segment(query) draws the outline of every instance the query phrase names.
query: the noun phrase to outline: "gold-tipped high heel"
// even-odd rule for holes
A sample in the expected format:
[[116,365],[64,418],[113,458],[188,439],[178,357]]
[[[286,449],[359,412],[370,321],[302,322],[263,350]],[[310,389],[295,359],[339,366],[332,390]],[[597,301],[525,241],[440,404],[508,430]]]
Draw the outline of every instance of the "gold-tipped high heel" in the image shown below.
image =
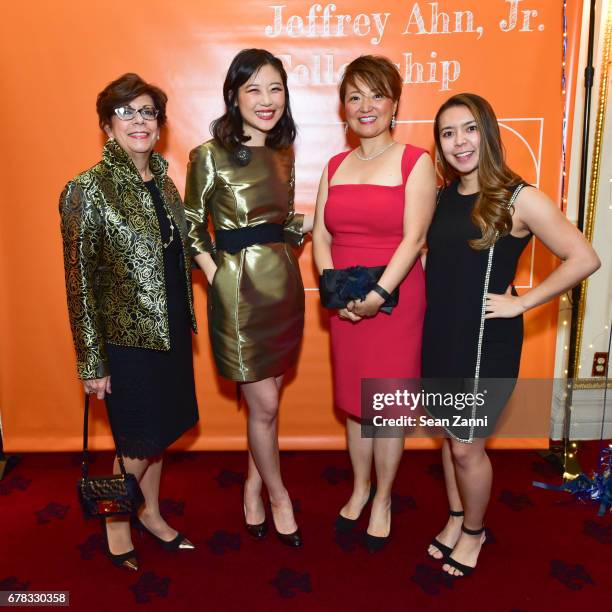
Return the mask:
[[135,550],[135,548],[125,553],[119,554],[113,554],[110,550],[108,539],[108,533],[106,527],[106,519],[102,517],[101,521],[102,531],[104,536],[107,556],[116,567],[121,567],[131,571],[139,571],[139,565]]
[[145,533],[152,537],[165,551],[190,550],[195,550],[195,545],[185,537],[182,533],[178,532],[176,536],[172,540],[168,541],[162,539],[155,534],[141,522],[143,521],[138,518],[133,521],[134,527],[143,534]]

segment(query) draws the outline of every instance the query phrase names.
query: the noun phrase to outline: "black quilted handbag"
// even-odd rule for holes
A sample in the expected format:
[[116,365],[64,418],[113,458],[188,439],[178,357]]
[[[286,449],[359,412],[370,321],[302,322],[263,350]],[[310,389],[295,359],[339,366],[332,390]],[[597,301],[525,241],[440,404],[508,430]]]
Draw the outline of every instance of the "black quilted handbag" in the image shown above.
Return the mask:
[[120,451],[116,449],[121,473],[116,475],[89,477],[88,434],[89,396],[85,395],[83,442],[82,477],[77,484],[77,493],[85,518],[93,518],[122,515],[126,516],[135,515],[144,501],[143,495],[136,477],[132,474],[126,472]]

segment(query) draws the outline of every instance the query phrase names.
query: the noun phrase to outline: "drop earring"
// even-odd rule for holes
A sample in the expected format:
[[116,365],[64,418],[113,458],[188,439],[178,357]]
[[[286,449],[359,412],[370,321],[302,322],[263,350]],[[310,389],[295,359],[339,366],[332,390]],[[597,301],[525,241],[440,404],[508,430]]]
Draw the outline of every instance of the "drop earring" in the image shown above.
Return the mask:
[[344,131],[346,135],[348,132],[348,123],[346,122],[344,122]]
[[393,129],[395,129],[397,123],[396,118],[396,117],[395,113],[394,113],[391,120],[390,124],[390,128]]

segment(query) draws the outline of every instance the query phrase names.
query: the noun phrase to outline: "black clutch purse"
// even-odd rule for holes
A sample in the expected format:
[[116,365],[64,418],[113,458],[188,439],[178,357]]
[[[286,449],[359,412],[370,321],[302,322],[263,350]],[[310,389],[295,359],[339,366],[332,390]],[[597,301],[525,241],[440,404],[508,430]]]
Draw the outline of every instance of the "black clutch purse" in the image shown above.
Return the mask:
[[136,477],[132,474],[126,472],[122,457],[118,448],[117,453],[121,474],[106,476],[90,477],[88,473],[89,469],[89,461],[87,445],[88,433],[89,398],[87,394],[85,398],[83,443],[82,477],[77,484],[77,493],[85,518],[92,518],[121,515],[135,515],[144,501],[143,495]]
[[[325,269],[319,279],[320,296],[322,304],[325,308],[339,309],[344,308],[348,302],[358,299],[363,300],[376,284],[386,269],[386,266],[365,267],[360,265],[342,269]],[[399,287],[397,287],[379,309],[386,314],[391,314],[393,308],[398,305],[399,297]]]

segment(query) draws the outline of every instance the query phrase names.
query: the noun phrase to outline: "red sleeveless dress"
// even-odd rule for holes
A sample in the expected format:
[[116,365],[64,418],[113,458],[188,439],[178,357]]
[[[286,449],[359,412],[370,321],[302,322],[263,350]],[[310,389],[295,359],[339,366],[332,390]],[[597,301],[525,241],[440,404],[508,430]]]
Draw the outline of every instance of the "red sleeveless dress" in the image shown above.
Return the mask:
[[[390,316],[379,312],[375,317],[362,319],[358,324],[341,319],[335,313],[330,319],[335,405],[352,416],[361,417],[361,378],[415,378],[420,376],[422,331],[426,303],[424,273],[419,256],[400,286],[399,303]],[[332,236],[331,252],[334,268],[342,268],[358,265],[375,266],[388,264],[403,236],[403,219],[405,200],[405,184],[416,162],[426,150],[405,144],[402,160],[402,185],[386,186],[366,184],[342,184],[330,186],[324,214],[325,226]],[[346,151],[331,158],[328,165],[328,183],[332,180],[334,173],[350,151]]]

